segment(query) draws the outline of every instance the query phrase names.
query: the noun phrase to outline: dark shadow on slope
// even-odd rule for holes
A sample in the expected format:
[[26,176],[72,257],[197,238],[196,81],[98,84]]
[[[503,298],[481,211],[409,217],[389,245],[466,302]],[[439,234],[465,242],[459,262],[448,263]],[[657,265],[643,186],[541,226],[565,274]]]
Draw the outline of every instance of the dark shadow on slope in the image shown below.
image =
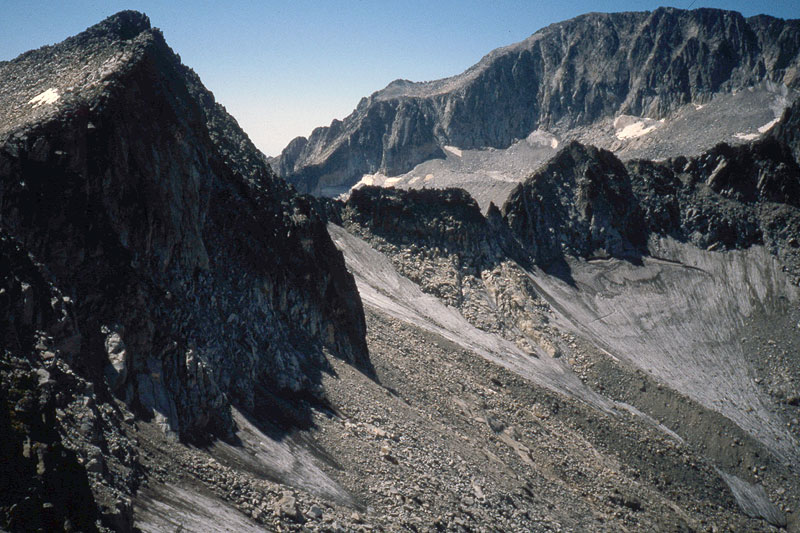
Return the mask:
[[571,287],[577,287],[576,281],[572,275],[571,268],[567,261],[565,256],[563,255],[549,264],[541,267],[544,272],[559,279]]
[[[496,209],[489,209],[488,218],[483,215],[474,199],[463,189],[416,189],[406,190],[376,187],[363,187],[353,191],[346,203],[327,200],[322,202],[328,219],[338,224],[364,230],[362,237],[377,237],[376,246],[406,247],[423,256],[431,254],[451,255],[461,263],[457,265],[467,271],[479,274],[479,268],[493,267],[509,257],[525,266],[530,264],[531,259],[525,251],[518,246],[508,229],[495,214]],[[402,272],[408,276],[414,272]]]
[[[57,302],[62,300],[61,295],[49,285],[40,265],[36,265],[23,246],[0,227],[0,316],[4,317],[0,325],[0,527],[13,531],[45,530],[50,531],[72,528],[83,531],[97,531],[95,521],[99,516],[98,505],[91,490],[85,466],[74,451],[62,442],[56,410],[76,398],[76,384],[74,378],[41,356],[37,343],[50,342],[49,349],[75,337],[74,323]],[[36,332],[48,333],[52,336],[46,340],[38,340]]]

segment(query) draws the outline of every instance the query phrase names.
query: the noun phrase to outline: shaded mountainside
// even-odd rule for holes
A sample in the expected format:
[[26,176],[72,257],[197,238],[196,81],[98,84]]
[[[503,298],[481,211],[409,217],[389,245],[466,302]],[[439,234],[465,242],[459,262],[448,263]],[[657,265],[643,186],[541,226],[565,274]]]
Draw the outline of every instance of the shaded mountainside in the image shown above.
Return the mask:
[[[85,471],[107,525],[120,529],[131,520],[129,495],[142,475],[123,423],[130,412],[183,439],[205,441],[210,437],[231,438],[236,427],[231,417],[232,404],[246,412],[273,395],[321,396],[319,382],[327,351],[369,372],[363,312],[353,280],[314,208],[277,178],[234,121],[171,50],[143,14],[125,11],[60,44],[36,50],[0,65],[0,209],[3,333],[0,348],[4,393],[1,423],[14,438],[3,443],[3,468],[23,468],[39,454],[41,489],[3,491],[0,526],[19,529],[26,519],[35,492],[52,512],[42,523],[94,524],[89,503],[77,508],[70,498],[86,493]],[[74,495],[54,493],[46,488],[71,468],[79,488]],[[47,431],[37,429],[38,412],[47,418]],[[73,451],[59,453],[61,442]]]
[[493,51],[465,73],[446,79],[421,84],[400,80],[362,100],[348,118],[314,130],[308,139],[300,137],[290,143],[277,160],[277,171],[303,192],[318,194],[352,185],[364,175],[380,172],[391,176],[401,174],[428,159],[445,157],[441,147],[451,145],[465,149],[485,147],[505,148],[538,128],[582,126],[622,114],[661,119],[684,104],[708,102],[716,93],[728,93],[767,81],[797,89],[800,78],[797,73],[800,50],[800,20],[785,21],[765,16],[746,18],[735,12],[707,9],[688,11],[662,7],[651,13],[588,14],[544,28],[520,43]]
[[[300,196],[271,170],[266,159],[142,14],[124,11],[65,41],[0,64],[0,339],[0,529],[12,531],[399,531],[540,530],[793,531],[799,528],[800,310],[800,101],[758,142],[722,144],[691,157],[623,161],[608,151],[538,133],[529,140],[556,153],[513,191],[501,209],[491,203],[486,213],[464,189],[404,190],[367,186],[353,191],[346,202]],[[544,29],[524,42],[492,53],[463,75],[427,84],[397,82],[363,102],[352,117],[291,146],[297,154],[314,152],[339,177],[359,169],[411,165],[449,143],[465,146],[500,145],[542,123],[582,123],[622,112],[659,116],[683,104],[760,81],[796,87],[797,23],[719,11],[662,9],[650,14],[589,15]],[[665,71],[677,85],[662,85]]]

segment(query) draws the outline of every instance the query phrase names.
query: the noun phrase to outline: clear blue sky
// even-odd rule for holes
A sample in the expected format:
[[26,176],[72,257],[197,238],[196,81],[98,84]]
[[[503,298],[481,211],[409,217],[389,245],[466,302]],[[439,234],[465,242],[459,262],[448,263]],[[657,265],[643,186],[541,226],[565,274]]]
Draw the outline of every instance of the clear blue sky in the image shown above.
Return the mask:
[[147,12],[153,25],[162,29],[169,44],[192,67],[264,152],[275,156],[294,136],[309,134],[313,128],[349,114],[359,100],[400,77],[416,81],[436,79],[460,73],[494,48],[520,41],[542,27],[590,11],[643,11],[666,5],[682,8],[714,7],[737,10],[747,16],[764,13],[783,18],[800,18],[800,0],[773,0],[766,2],[701,0],[674,2],[620,0],[570,1],[500,0],[376,1],[319,0],[273,1],[221,1],[73,0],[0,0],[0,60],[11,59],[24,51],[60,41],[124,8]]

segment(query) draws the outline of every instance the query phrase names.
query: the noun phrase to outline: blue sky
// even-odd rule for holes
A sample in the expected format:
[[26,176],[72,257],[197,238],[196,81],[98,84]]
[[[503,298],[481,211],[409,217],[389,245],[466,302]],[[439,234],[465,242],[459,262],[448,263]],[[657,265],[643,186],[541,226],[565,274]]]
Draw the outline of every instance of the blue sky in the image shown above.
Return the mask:
[[162,29],[169,44],[192,67],[264,152],[275,156],[294,136],[309,134],[313,128],[349,114],[359,100],[399,77],[418,81],[435,79],[460,73],[494,48],[520,41],[542,27],[590,11],[643,11],[666,5],[682,8],[715,7],[740,11],[747,16],[764,13],[783,18],[800,18],[799,0],[776,0],[760,3],[742,1],[686,0],[682,2],[611,0],[543,2],[502,0],[484,1],[362,1],[328,0],[279,2],[261,1],[182,1],[0,0],[3,16],[0,20],[0,60],[8,60],[27,50],[58,42],[124,8],[147,12],[153,25]]

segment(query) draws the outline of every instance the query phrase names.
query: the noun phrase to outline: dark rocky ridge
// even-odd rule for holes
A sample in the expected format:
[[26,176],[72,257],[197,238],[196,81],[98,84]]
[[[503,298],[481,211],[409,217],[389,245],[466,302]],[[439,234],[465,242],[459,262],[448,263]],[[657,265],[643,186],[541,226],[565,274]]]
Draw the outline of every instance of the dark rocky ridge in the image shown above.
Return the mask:
[[661,163],[639,160],[624,164],[609,152],[572,143],[513,191],[503,208],[504,218],[539,263],[546,266],[566,254],[587,258],[598,252],[622,257],[645,252],[648,233],[666,235],[709,249],[743,249],[755,244],[766,244],[797,276],[800,272],[800,261],[795,250],[800,232],[797,201],[800,190],[800,166],[795,158],[798,144],[795,134],[800,103],[796,102],[784,114],[777,128],[766,139],[736,147],[722,144],[696,158],[677,158]]
[[[347,203],[299,197],[267,168],[263,158],[192,72],[181,65],[143,15],[127,12],[111,18],[82,35],[0,66],[0,89],[11,104],[0,116],[0,314],[0,435],[0,530],[132,529],[132,494],[142,530],[208,530],[215,526],[248,530],[477,530],[489,524],[504,530],[776,530],[770,525],[795,527],[800,492],[794,464],[773,459],[756,433],[664,385],[658,378],[615,362],[592,337],[561,330],[542,284],[566,285],[532,267],[575,266],[626,268],[638,279],[654,271],[645,238],[668,234],[695,252],[765,245],[790,268],[797,264],[797,105],[766,140],[743,147],[720,146],[696,158],[622,163],[608,152],[572,143],[517,191],[502,212],[493,206],[486,217],[464,191],[404,191],[368,188],[355,192]],[[558,368],[600,404],[483,359],[480,353],[375,306],[368,308],[371,360],[366,359],[362,306],[317,213],[323,213],[387,254],[362,255],[380,296],[390,297],[399,272],[448,305],[430,306],[445,319],[460,313],[455,339],[472,337],[471,323],[496,342],[540,369]],[[753,361],[735,359],[764,382],[780,373],[783,435],[799,438],[797,388],[796,297],[752,331],[742,327]],[[313,492],[311,483],[273,483],[267,459],[314,467],[309,452],[323,456],[316,481],[342,484],[343,499]],[[556,302],[565,306],[593,291],[602,299],[617,295],[576,270],[576,290]],[[206,447],[184,446],[162,432],[207,444],[209,436],[230,437],[233,421],[251,433]],[[740,511],[716,468],[724,469],[752,499]],[[615,415],[592,406],[630,402],[658,421],[625,409]],[[726,308],[691,319],[711,330]],[[685,281],[688,271],[673,262],[658,272]],[[744,253],[701,253],[733,264]],[[50,89],[57,89],[58,101],[33,105]],[[778,323],[792,338],[772,340]],[[685,433],[683,443],[656,422]],[[282,417],[258,428],[265,414]]]
[[[129,410],[184,439],[230,438],[234,429],[229,409],[233,404],[247,413],[264,393],[321,396],[318,379],[327,366],[323,352],[330,352],[369,372],[363,311],[354,283],[315,209],[275,175],[235,122],[171,50],[143,14],[125,11],[62,43],[30,52],[0,66],[0,96],[5,104],[0,115],[0,226],[3,233],[2,279],[3,333],[0,351],[5,394],[0,424],[12,430],[3,450],[4,464],[28,465],[22,443],[31,438],[44,452],[47,478],[69,471],[79,485],[97,452],[102,451],[80,495],[90,486],[106,526],[125,530],[131,523],[129,496],[141,474],[123,422]],[[94,527],[92,506],[86,501],[78,511],[69,496],[45,487],[4,492],[0,526],[18,529],[36,491],[52,512],[41,520]],[[48,422],[47,432],[27,420],[41,413]],[[49,390],[60,390],[56,421]],[[93,421],[82,434],[71,416]],[[36,268],[18,266],[25,256],[34,258]],[[57,96],[55,102],[34,100],[43,93]],[[46,370],[52,378],[35,381]]]
[[572,142],[532,177],[513,191],[503,208],[508,224],[540,265],[549,265],[565,254],[587,258],[601,249],[620,256],[633,254],[647,246],[643,214],[624,165],[610,152]]
[[[69,301],[47,282],[41,269],[34,264],[18,243],[2,231],[0,238],[2,253],[0,312],[4,318],[2,325],[3,353],[0,362],[0,431],[3,437],[0,443],[0,505],[3,527],[13,530],[66,530],[68,525],[82,531],[95,531],[96,506],[86,504],[93,501],[85,468],[80,464],[76,451],[62,442],[56,408],[65,408],[66,399],[82,393],[85,387],[74,376],[64,372],[64,362],[59,369],[50,356],[41,359],[38,354],[49,350],[53,341],[60,343],[74,339],[78,332]],[[50,339],[39,333],[45,331],[55,335]]]
[[586,125],[621,113],[660,119],[688,102],[706,102],[716,93],[735,91],[766,80],[796,88],[800,82],[797,72],[800,49],[800,21],[785,21],[765,16],[746,18],[735,12],[707,9],[691,11],[662,8],[650,13],[587,14],[543,29],[521,43],[493,51],[463,74],[435,82],[415,83],[400,80],[362,100],[351,116],[292,141],[277,160],[277,171],[304,192],[319,194],[325,190],[350,186],[366,173],[402,174],[428,158],[443,157],[441,146],[452,145],[462,148],[506,147],[539,127]]
[[634,260],[647,252],[648,237],[652,234],[672,237],[705,249],[743,249],[756,244],[764,244],[796,274],[800,274],[800,258],[795,252],[800,234],[800,165],[796,156],[800,143],[797,136],[800,101],[785,112],[778,126],[764,139],[738,147],[722,144],[695,158],[680,157],[663,162],[636,160],[624,163],[609,151],[572,142],[515,189],[501,210],[491,206],[485,218],[472,198],[460,189],[405,190],[367,186],[354,190],[346,202],[325,201],[334,221],[350,228],[369,228],[368,233],[397,244],[414,244],[421,249],[456,250],[471,257],[481,257],[480,263],[506,256],[524,264],[526,260],[545,268],[569,256],[586,259],[612,256]]
[[[496,208],[491,209],[487,219],[482,214],[476,202],[462,189],[427,189],[406,191],[392,188],[364,187],[353,191],[346,203],[328,199],[329,210],[333,212],[332,221],[346,227],[348,231],[363,238],[391,257],[399,247],[406,250],[410,256],[422,262],[394,262],[399,272],[448,304],[457,307],[467,305],[468,286],[481,278],[481,270],[490,269],[511,258],[523,265],[530,264],[527,252],[521,248]],[[387,245],[387,249],[382,248],[379,242]]]
[[[584,260],[617,257],[640,265],[652,236],[670,237],[705,250],[740,250],[764,244],[796,281],[800,281],[800,207],[797,202],[800,179],[800,166],[792,154],[797,152],[796,126],[799,101],[785,112],[779,126],[764,139],[742,146],[721,145],[695,158],[678,158],[659,163],[645,160],[622,162],[610,152],[573,142],[514,190],[501,210],[491,205],[485,218],[473,199],[463,189],[406,190],[366,186],[352,191],[348,201],[324,200],[329,219],[371,243],[375,248],[392,258],[394,267],[429,293],[456,307],[488,331],[505,331],[512,337],[522,316],[514,303],[508,302],[508,319],[498,322],[486,316],[497,314],[473,295],[487,280],[486,271],[520,284],[528,302],[523,313],[536,314],[538,298],[534,289],[507,267],[509,261],[528,269],[534,264],[571,282],[566,260],[571,257]],[[497,300],[506,289],[498,285],[492,289]]]

